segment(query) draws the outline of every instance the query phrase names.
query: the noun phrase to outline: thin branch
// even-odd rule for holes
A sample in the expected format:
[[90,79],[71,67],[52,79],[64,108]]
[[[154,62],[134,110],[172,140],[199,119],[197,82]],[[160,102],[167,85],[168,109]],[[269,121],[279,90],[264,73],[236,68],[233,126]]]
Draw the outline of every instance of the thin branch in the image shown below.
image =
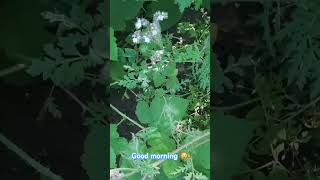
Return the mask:
[[13,66],[12,66],[8,68],[0,70],[0,77],[6,76],[17,72],[22,70],[26,68],[27,66],[24,64],[18,64]]
[[291,116],[285,119],[284,121],[288,121],[291,120],[299,115],[309,108],[314,105],[320,101],[320,96],[318,97],[312,101],[310,103],[306,105]]
[[144,127],[134,120],[127,116],[111,104],[110,103],[110,107],[121,116],[126,119],[128,120],[139,127],[139,128],[144,129],[146,129]]
[[89,109],[87,106],[88,105],[86,105],[77,97],[71,92],[69,90],[62,87],[60,88],[67,93],[70,97],[80,105],[83,110],[83,112],[90,110]]
[[49,98],[52,97],[53,91],[54,93],[55,85],[52,85],[51,89],[50,90],[49,94],[44,103],[44,104],[41,109],[39,113],[38,112],[38,116],[36,120],[39,121],[43,119],[44,114],[46,111],[48,104]]
[[237,104],[230,106],[219,107],[215,106],[212,108],[215,110],[232,110],[240,108],[248,105],[254,103],[258,102],[260,99],[260,97],[256,98],[255,98],[242,103]]
[[12,151],[29,165],[43,175],[48,177],[53,180],[63,180],[63,178],[58,175],[57,175],[51,171],[50,170],[49,168],[45,167],[35,160],[12,142],[3,135],[0,132],[0,142],[7,146],[8,149]]

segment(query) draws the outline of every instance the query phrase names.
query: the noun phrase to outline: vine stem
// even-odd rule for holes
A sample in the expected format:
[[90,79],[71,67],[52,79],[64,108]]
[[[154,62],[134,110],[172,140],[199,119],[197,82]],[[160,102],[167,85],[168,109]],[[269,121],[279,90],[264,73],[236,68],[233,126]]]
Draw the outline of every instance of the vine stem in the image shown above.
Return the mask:
[[126,115],[119,110],[111,104],[110,103],[110,107],[121,116],[126,119],[128,120],[137,126],[142,129],[146,129],[144,127],[137,122]]
[[48,177],[53,180],[63,180],[63,178],[58,175],[57,175],[51,171],[50,170],[50,169],[45,167],[35,160],[21,149],[16,145],[0,133],[0,142],[7,146],[8,149],[12,151],[28,164],[40,173]]
[[[173,154],[177,153],[185,148],[187,148],[187,147],[208,136],[210,136],[210,132],[208,132],[202,135],[203,136],[198,137],[187,143],[183,145],[175,150],[170,153]],[[158,166],[164,162],[166,160],[161,160],[154,162],[152,165],[152,167],[157,168],[157,166]],[[126,174],[122,176],[121,177],[121,178],[128,177],[132,175],[133,175],[139,171],[133,171],[133,172]],[[118,169],[114,169],[114,170],[118,170],[121,168],[116,168]]]

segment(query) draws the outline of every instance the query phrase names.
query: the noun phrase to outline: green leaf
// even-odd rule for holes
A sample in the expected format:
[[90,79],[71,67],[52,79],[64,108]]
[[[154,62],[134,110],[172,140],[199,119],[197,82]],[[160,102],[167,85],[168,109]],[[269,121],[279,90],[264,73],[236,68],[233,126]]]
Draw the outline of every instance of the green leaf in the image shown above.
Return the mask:
[[107,179],[106,175],[107,163],[107,155],[106,151],[108,147],[106,142],[107,128],[98,124],[96,124],[91,126],[88,134],[85,140],[84,145],[84,153],[82,157],[82,166],[86,171],[87,175],[89,176],[90,180],[95,180],[99,179],[102,180]]
[[117,49],[116,39],[114,35],[114,31],[111,27],[110,29],[110,60],[117,61],[118,59],[118,47]]
[[155,87],[158,87],[162,85],[166,80],[164,75],[157,71],[157,73],[156,71],[153,75],[153,80]]
[[125,1],[121,0],[111,0],[110,3],[110,18],[110,25],[115,31],[124,30],[126,26],[126,21],[132,19],[136,17],[142,7],[143,3],[143,1],[129,0]]
[[116,155],[112,147],[110,147],[110,168],[116,168]]
[[76,49],[76,44],[79,43],[80,40],[79,40],[81,36],[72,34],[66,37],[60,37],[59,40],[58,44],[62,49],[63,54],[66,55],[79,55],[79,52],[77,48]]
[[273,170],[272,170],[268,177],[269,180],[289,180],[289,178],[287,172],[284,170],[279,169],[275,169]]
[[127,140],[121,137],[119,137],[119,135],[117,131],[117,125],[113,124],[111,124],[110,127],[110,146],[113,148],[114,152],[116,155],[127,150],[126,148],[128,145]]
[[196,168],[203,168],[209,170],[210,168],[210,143],[208,142],[198,147],[194,153],[192,155],[194,164],[196,165]]
[[47,58],[46,57],[43,61],[39,60],[34,60],[31,65],[27,70],[26,72],[32,76],[34,77],[39,75],[43,74],[43,80],[47,80],[50,76],[52,72],[56,65],[57,64],[53,61]]
[[164,20],[165,21],[160,22],[161,28],[162,31],[166,30],[173,26],[181,20],[182,14],[179,9],[179,5],[175,4],[173,0],[162,0],[160,1],[154,1],[147,5],[147,16],[151,18],[155,12],[160,11],[167,12],[168,14],[168,19]]
[[163,172],[168,176],[166,177],[173,178],[180,176],[178,175],[180,174],[174,175],[171,174],[176,170],[174,169],[176,169],[180,166],[181,166],[182,163],[179,161],[172,160],[169,160],[165,161],[162,165]]
[[[107,55],[108,51],[107,46],[107,30],[103,29],[94,33],[92,39],[92,43],[93,49],[97,54],[100,57],[107,59]],[[112,46],[112,44],[109,45]],[[111,40],[110,41],[111,43]]]
[[232,116],[225,115],[220,112],[215,112],[214,115],[215,120],[213,127],[214,127],[213,131],[215,132],[213,136],[213,146],[215,147],[213,155],[215,171],[213,175],[213,179],[226,180],[230,180],[232,175],[234,175],[240,168],[240,163],[241,161],[248,143],[252,136],[252,128],[246,120],[238,119]]
[[137,116],[140,122],[145,123],[150,123],[152,121],[151,117],[152,117],[148,103],[144,101],[139,101],[137,104],[135,113],[136,113]]
[[170,132],[173,127],[174,123],[178,121],[181,121],[182,119],[186,114],[187,109],[189,102],[189,100],[173,96],[165,96],[161,97],[155,97],[151,103],[150,109],[151,109],[152,116],[152,120],[154,120],[149,124],[155,127],[161,127],[160,129],[166,132]]
[[193,2],[193,0],[175,0],[175,3],[178,4],[180,12],[182,13],[185,9],[186,8],[190,7]]

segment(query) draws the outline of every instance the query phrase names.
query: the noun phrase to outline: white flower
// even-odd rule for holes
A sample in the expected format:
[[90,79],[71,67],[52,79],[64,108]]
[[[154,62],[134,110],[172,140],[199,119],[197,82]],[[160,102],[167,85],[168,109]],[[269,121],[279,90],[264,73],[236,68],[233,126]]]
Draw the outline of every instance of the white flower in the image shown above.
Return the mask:
[[149,25],[149,21],[144,18],[137,18],[137,20],[135,24],[135,28],[138,30],[142,28],[143,27],[147,27]]
[[146,35],[142,37],[145,39],[143,40],[147,43],[150,43],[151,39]]
[[166,12],[162,12],[158,11],[154,14],[153,19],[154,23],[156,21],[163,21],[163,20],[168,18],[168,13]]
[[147,19],[143,18],[141,18],[141,20],[142,26],[147,27],[150,23]]
[[138,43],[140,42],[141,36],[141,32],[139,31],[135,31],[133,35],[132,34],[132,39],[133,43],[139,44]]
[[155,23],[151,23],[150,26],[151,34],[154,36],[160,33],[159,25],[158,27]]
[[135,24],[135,26],[137,30],[141,28],[142,27],[142,23],[140,18],[137,18],[137,20]]
[[137,38],[133,38],[133,43],[137,44],[138,42],[139,44],[139,39]]
[[165,52],[162,50],[158,50],[157,53],[159,53],[161,55]]

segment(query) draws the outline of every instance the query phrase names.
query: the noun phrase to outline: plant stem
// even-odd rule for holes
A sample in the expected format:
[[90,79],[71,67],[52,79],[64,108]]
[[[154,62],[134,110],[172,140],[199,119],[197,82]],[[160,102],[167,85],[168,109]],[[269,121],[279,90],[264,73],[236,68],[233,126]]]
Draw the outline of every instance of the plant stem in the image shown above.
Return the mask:
[[260,97],[256,98],[255,98],[242,103],[236,104],[231,106],[219,107],[216,106],[212,108],[215,110],[232,110],[240,108],[244,106],[246,106],[250,104],[258,102],[260,99]]
[[41,109],[39,113],[38,112],[38,116],[36,120],[38,121],[42,120],[44,116],[48,105],[48,101],[51,96],[52,98],[53,91],[54,93],[55,85],[52,85],[51,89],[50,90],[49,94],[44,103],[44,104]]
[[53,180],[63,180],[63,178],[58,175],[54,174],[50,169],[45,167],[31,157],[21,149],[0,133],[0,142],[7,146],[8,149],[12,151],[29,165],[40,173],[47,177],[48,177]]
[[8,68],[0,70],[0,77],[6,76],[17,72],[22,70],[26,68],[27,66],[24,64],[18,64],[13,66],[12,66]]
[[80,105],[83,110],[83,112],[90,110],[89,109],[82,101],[71,92],[68,90],[62,87],[60,88],[67,93],[70,97]]
[[284,121],[289,121],[302,113],[310,107],[314,105],[320,101],[320,96],[318,97],[312,101],[310,103],[306,105],[291,116],[285,119]]
[[139,127],[139,128],[144,129],[146,129],[144,127],[134,120],[127,116],[111,104],[110,103],[110,107],[121,116],[126,119],[128,120]]

